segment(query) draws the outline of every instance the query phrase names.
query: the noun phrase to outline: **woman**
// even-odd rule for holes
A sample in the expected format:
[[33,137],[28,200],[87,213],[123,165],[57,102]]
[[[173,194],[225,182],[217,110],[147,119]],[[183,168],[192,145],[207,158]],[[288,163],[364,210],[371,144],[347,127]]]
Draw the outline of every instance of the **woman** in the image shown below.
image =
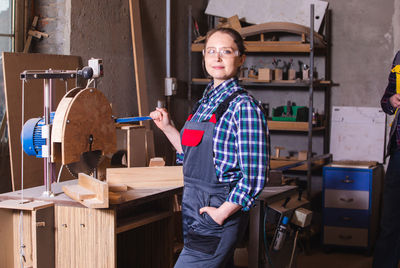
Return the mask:
[[207,35],[203,52],[205,69],[212,78],[203,95],[185,124],[180,134],[173,126],[165,109],[158,109],[150,114],[156,124],[165,134],[177,151],[178,161],[183,159],[184,189],[182,204],[182,211],[184,238],[184,247],[174,267],[226,267],[233,266],[233,256],[235,245],[244,233],[248,220],[248,211],[265,185],[269,164],[269,139],[266,119],[258,103],[239,86],[237,76],[239,70],[245,59],[243,38],[233,29],[224,28],[211,30]]

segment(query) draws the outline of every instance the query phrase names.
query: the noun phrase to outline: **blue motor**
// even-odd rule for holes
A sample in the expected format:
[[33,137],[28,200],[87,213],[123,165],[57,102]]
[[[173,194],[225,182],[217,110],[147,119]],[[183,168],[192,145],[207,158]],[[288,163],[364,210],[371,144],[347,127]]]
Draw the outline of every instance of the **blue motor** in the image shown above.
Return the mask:
[[[35,156],[39,158],[43,158],[42,151],[42,146],[46,144],[46,139],[42,137],[42,126],[45,125],[45,121],[43,117],[41,118],[34,118],[30,119],[25,123],[21,132],[21,142],[23,145],[23,149],[27,155]],[[50,123],[54,122],[53,121],[55,112],[50,113]]]

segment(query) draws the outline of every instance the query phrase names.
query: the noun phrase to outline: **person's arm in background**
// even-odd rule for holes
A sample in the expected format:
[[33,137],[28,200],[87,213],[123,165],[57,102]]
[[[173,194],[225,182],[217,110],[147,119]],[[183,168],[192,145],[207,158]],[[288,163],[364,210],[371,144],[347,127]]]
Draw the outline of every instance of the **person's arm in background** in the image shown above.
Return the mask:
[[234,113],[234,120],[237,127],[237,155],[243,177],[237,183],[237,184],[230,193],[228,199],[219,208],[209,207],[204,207],[200,209],[200,214],[206,212],[217,223],[221,225],[230,216],[241,209],[248,211],[256,198],[262,190],[266,182],[269,166],[269,155],[268,130],[266,120],[264,115],[257,105],[253,102],[243,102]]
[[166,109],[162,108],[156,108],[156,110],[150,113],[150,117],[154,120],[153,121],[157,126],[166,136],[176,150],[178,154],[182,154],[183,152],[180,135],[179,131],[174,127],[168,113]]
[[[381,106],[385,113],[389,114],[390,115],[394,114],[396,109],[400,107],[400,94],[396,94],[396,73],[392,72],[390,72],[388,80],[388,84],[386,88],[385,92],[381,100]],[[392,64],[392,69],[398,64],[400,64],[400,52],[398,52],[395,57]]]

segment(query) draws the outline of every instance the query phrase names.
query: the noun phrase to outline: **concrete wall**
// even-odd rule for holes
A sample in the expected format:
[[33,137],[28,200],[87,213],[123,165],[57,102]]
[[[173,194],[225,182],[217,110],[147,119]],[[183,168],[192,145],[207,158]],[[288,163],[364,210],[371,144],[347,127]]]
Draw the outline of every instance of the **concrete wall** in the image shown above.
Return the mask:
[[340,106],[359,106],[380,107],[380,99],[386,86],[391,64],[395,52],[393,40],[398,39],[400,35],[398,31],[394,31],[394,27],[398,27],[394,19],[394,12],[399,12],[399,6],[395,9],[395,2],[400,2],[391,0],[383,1],[366,0],[362,1],[358,0],[342,1],[330,1],[330,6],[332,12],[332,80],[340,85],[332,89],[332,104]]

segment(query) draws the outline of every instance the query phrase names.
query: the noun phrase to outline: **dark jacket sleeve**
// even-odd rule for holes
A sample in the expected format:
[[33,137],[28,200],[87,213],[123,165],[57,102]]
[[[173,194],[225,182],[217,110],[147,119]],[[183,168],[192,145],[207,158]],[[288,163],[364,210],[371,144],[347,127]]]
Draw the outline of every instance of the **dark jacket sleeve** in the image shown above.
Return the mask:
[[[392,95],[396,94],[396,73],[393,72],[392,73],[390,69],[390,72],[388,80],[388,84],[385,91],[384,95],[382,97],[381,102],[381,106],[385,113],[392,115],[395,111],[395,108],[391,105],[389,100]],[[393,69],[395,66],[400,64],[400,51],[398,51],[393,61],[391,69]]]

